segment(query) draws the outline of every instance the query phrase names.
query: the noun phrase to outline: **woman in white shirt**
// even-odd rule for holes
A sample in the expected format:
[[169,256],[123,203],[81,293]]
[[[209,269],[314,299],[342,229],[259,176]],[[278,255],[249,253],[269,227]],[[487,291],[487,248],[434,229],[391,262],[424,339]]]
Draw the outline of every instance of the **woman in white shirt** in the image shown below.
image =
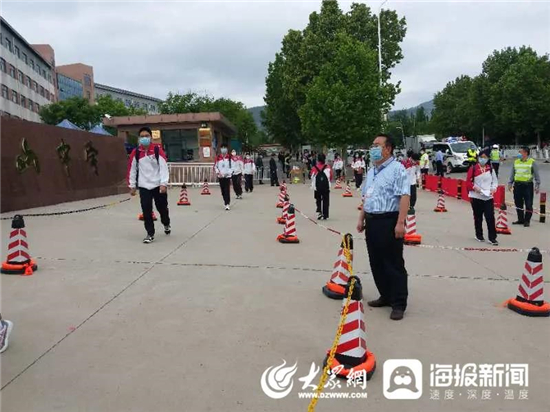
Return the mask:
[[337,153],[334,156],[333,168],[334,172],[335,170],[336,180],[339,180],[342,174],[343,166],[344,165],[342,160]]
[[363,180],[363,176],[365,169],[365,163],[363,159],[360,155],[356,153],[353,160],[352,166],[353,172],[354,170],[355,183],[357,191],[359,191]]

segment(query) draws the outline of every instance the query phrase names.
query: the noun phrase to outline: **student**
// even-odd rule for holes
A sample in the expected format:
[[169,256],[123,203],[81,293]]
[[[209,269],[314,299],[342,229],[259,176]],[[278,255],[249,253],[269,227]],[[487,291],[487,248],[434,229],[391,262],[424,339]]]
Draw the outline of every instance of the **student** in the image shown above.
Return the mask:
[[168,167],[165,154],[161,146],[156,144],[151,144],[151,129],[148,127],[142,127],[139,131],[139,146],[133,150],[130,156],[128,166],[128,182],[131,196],[135,196],[138,188],[145,227],[147,235],[142,242],[148,244],[154,241],[155,230],[153,218],[153,199],[160,215],[161,221],[164,226],[164,231],[166,235],[171,233],[170,221],[168,208],[167,189],[169,177]]
[[237,199],[242,199],[242,182],[243,164],[243,160],[241,156],[238,156],[235,150],[232,150],[231,154],[232,170],[232,178],[233,188]]
[[337,153],[336,155],[335,153],[335,158],[333,163],[333,167],[336,177],[337,181],[342,175],[343,167],[344,165],[342,160]]
[[358,153],[355,153],[352,165],[353,172],[354,170],[355,183],[357,191],[359,191],[363,180],[363,176],[365,169],[365,163],[362,158]]
[[316,209],[319,220],[327,220],[329,216],[330,181],[332,180],[332,169],[325,163],[326,159],[325,155],[321,153],[317,156],[318,160],[317,164],[312,169],[311,174],[312,188],[314,191],[314,197],[316,201]]
[[214,168],[218,178],[220,188],[226,211],[230,211],[230,190],[232,171],[232,164],[230,155],[228,155],[228,150],[226,144],[222,144],[220,151],[221,152],[216,158]]
[[485,150],[479,154],[477,163],[469,168],[466,181],[466,185],[469,195],[474,217],[475,235],[476,240],[480,242],[484,242],[483,231],[483,215],[487,223],[488,231],[489,243],[495,246],[498,246],[494,214],[494,201],[493,196],[498,187],[498,180],[496,174],[489,161],[490,157],[490,150]]
[[261,154],[258,154],[258,155],[255,162],[256,169],[258,170],[258,180],[260,185],[264,184],[263,183],[264,169],[263,158]]
[[402,162],[406,170],[409,179],[410,189],[410,207],[414,208],[416,203],[417,197],[417,184],[419,172],[418,162],[414,158],[415,154],[411,149],[407,153],[407,159],[403,160]]
[[245,191],[252,193],[253,189],[253,182],[254,174],[256,171],[256,166],[251,156],[247,153],[244,160],[244,167],[243,171],[245,179]]
[[8,348],[10,335],[13,329],[13,324],[11,321],[2,319],[1,314],[0,315],[0,353],[3,353]]
[[275,155],[274,152],[271,156],[270,163],[269,161],[270,169],[270,176],[271,186],[279,186],[279,184],[277,172],[277,164],[275,159]]

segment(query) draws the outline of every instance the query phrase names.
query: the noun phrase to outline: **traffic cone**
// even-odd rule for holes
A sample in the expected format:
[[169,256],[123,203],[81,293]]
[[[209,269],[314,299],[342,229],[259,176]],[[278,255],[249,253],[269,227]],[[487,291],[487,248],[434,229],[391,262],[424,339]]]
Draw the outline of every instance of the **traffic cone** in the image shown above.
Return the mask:
[[337,179],[336,182],[334,189],[342,189],[341,183],[340,179]]
[[[345,290],[345,295],[347,296],[352,281],[355,280],[353,291],[349,303],[346,319],[338,343],[333,361],[329,365],[331,372],[342,378],[347,378],[349,373],[355,373],[365,371],[367,380],[371,379],[376,367],[376,359],[374,354],[367,349],[362,290],[360,279],[355,276],[351,276]],[[327,365],[330,351],[329,349],[323,365]],[[347,303],[347,299],[343,299],[343,305],[342,314]]]
[[421,243],[422,236],[416,232],[416,221],[415,210],[411,207],[408,212],[406,220],[406,233],[404,237],[404,243],[408,245],[416,245]]
[[283,208],[284,203],[286,194],[286,190],[285,190],[284,186],[281,185],[277,204],[276,205],[277,208]]
[[496,224],[496,232],[500,234],[504,234],[509,235],[511,234],[511,231],[508,225],[507,214],[507,208],[505,202],[503,202],[500,208],[499,213]]
[[279,235],[276,239],[281,243],[299,243],[299,240],[296,234],[295,217],[295,210],[294,205],[290,204],[283,234]]
[[182,187],[180,194],[180,198],[177,204],[179,206],[190,206],[191,204],[188,199],[187,188],[185,184],[183,184]]
[[[144,220],[143,213],[141,213],[138,215],[138,219],[141,221],[143,221]],[[152,213],[153,221],[157,221],[157,217],[154,211]]]
[[347,182],[345,192],[341,195],[344,197],[353,197],[350,186],[349,187],[349,182]]
[[444,194],[442,190],[440,190],[439,193],[438,201],[435,210],[434,208],[434,212],[447,212],[447,210],[445,206],[445,199]]
[[33,274],[33,271],[37,270],[37,265],[35,261],[31,259],[28,247],[26,231],[24,230],[25,226],[24,220],[22,215],[14,215],[12,222],[12,229],[8,243],[8,255],[6,261],[2,263],[1,269],[1,273],[6,274],[19,274],[27,276]]
[[278,217],[277,219],[277,223],[282,224],[286,224],[286,221],[288,217],[288,212],[290,205],[290,203],[288,197],[285,197],[285,199],[282,211],[282,216]]
[[546,317],[550,316],[550,303],[544,301],[543,290],[544,281],[543,276],[542,254],[538,248],[534,247],[529,253],[525,264],[523,273],[519,283],[518,294],[515,298],[510,299],[507,304],[508,308],[522,315],[533,317]]
[[[350,265],[353,261],[353,240],[352,235],[348,233],[349,234],[344,235],[344,239],[341,244],[336,261],[333,267],[334,269],[330,279],[322,289],[322,292],[328,297],[334,299],[341,299],[346,297],[345,292],[350,274]],[[346,246],[349,253],[349,263],[346,254]]]
[[200,194],[203,195],[211,195],[211,191],[210,193],[209,188],[208,182],[205,178],[205,181],[203,183],[202,189]]

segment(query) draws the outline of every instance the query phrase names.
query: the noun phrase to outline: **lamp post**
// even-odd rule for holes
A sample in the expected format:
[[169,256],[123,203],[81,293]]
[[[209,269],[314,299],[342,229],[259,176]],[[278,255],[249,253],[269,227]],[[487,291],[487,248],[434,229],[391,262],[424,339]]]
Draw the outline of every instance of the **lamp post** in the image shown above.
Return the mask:
[[403,127],[399,126],[396,126],[396,130],[397,129],[401,130],[402,134],[402,136],[403,148],[406,149],[405,139]]
[[[380,89],[382,86],[382,55],[381,32],[381,24],[380,17],[383,5],[389,0],[385,0],[380,4],[377,19],[378,25],[377,23],[378,39],[378,52],[379,74],[379,83]],[[387,114],[383,113],[383,109],[381,107],[381,114],[384,121],[386,121],[386,115]]]

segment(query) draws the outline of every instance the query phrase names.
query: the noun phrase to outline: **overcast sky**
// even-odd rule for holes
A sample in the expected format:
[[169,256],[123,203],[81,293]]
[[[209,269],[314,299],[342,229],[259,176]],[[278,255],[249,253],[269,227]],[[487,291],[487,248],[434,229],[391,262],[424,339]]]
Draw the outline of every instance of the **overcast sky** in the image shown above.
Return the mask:
[[[53,2],[41,1],[28,2],[3,0],[1,13],[13,27],[31,43],[48,43],[55,49],[57,65],[79,62],[92,65],[96,82],[162,98],[170,91],[206,91],[217,97],[224,96],[242,101],[249,107],[262,105],[268,64],[280,48],[282,38],[289,29],[302,29],[307,25],[309,13],[320,9],[321,1],[172,1],[168,2],[154,1]],[[550,53],[550,1],[508,1],[390,1],[383,7],[394,9],[407,19],[407,35],[402,45],[404,58],[394,71],[393,79],[402,81],[402,93],[396,97],[395,108],[411,107],[428,100],[450,80],[461,74],[475,75],[480,72],[482,62],[493,50],[511,46],[529,45],[542,54]],[[346,13],[352,3],[340,1],[340,6]],[[380,2],[366,1],[376,13]]]

